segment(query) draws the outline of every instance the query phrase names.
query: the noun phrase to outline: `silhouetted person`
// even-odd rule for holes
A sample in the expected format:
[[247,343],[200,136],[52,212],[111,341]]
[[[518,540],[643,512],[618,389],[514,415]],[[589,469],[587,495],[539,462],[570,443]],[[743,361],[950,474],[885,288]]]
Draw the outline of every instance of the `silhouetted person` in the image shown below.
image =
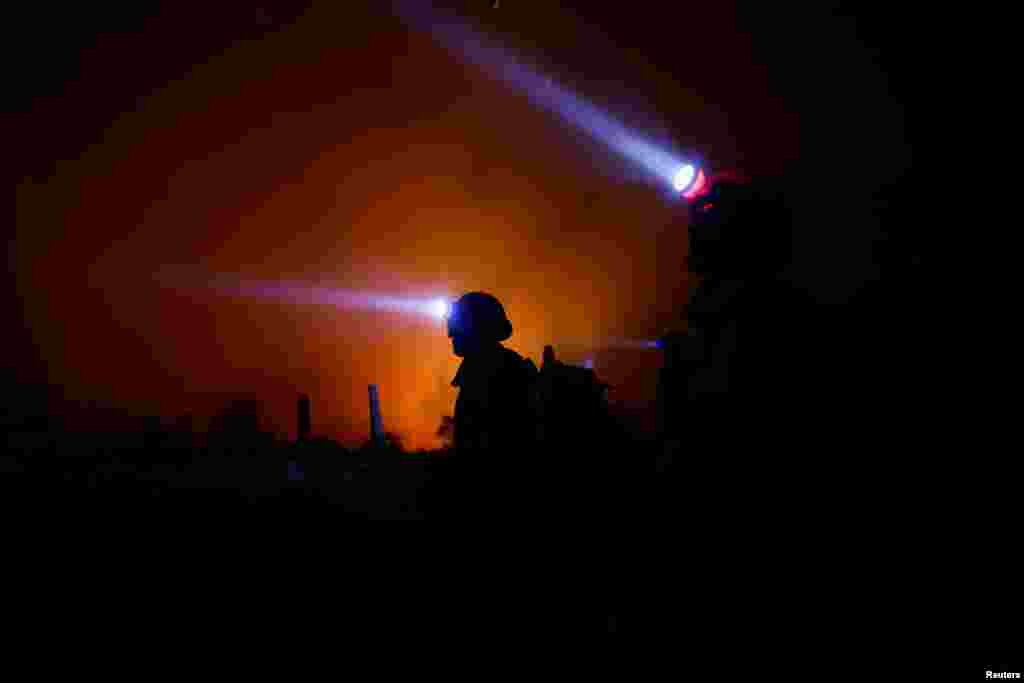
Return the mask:
[[[534,431],[533,394],[536,369],[532,362],[501,344],[511,336],[513,329],[502,305],[493,295],[471,291],[453,304],[447,323],[454,353],[463,360],[451,384],[459,389],[454,412],[454,455],[455,490],[447,490],[448,505],[455,504],[456,498],[463,503],[477,505],[488,502],[498,505],[503,496],[496,496],[499,492],[512,493],[529,452]],[[512,503],[506,497],[504,505]]]
[[[811,432],[818,431],[821,413],[831,408],[819,391],[828,380],[828,363],[842,361],[829,356],[817,341],[822,323],[809,296],[792,287],[782,273],[790,261],[792,228],[789,208],[780,192],[770,185],[721,181],[691,206],[689,232],[689,265],[695,281],[687,311],[688,330],[662,338],[666,362],[661,375],[663,452],[660,469],[673,471],[688,490],[671,495],[728,515],[763,508],[766,498],[774,498],[773,506],[792,503],[782,491],[805,473]],[[818,442],[817,456],[828,457],[828,442]]]
[[689,267],[698,283],[692,290],[687,312],[688,332],[674,360],[689,364],[692,370],[687,387],[688,399],[729,396],[732,403],[758,394],[775,395],[780,388],[771,376],[789,356],[781,342],[789,343],[796,332],[798,295],[779,276],[790,260],[792,221],[784,201],[772,188],[731,181],[714,183],[709,194],[692,205],[689,234]]
[[491,295],[479,292],[472,292],[461,297],[452,307],[448,320],[448,336],[452,339],[453,353],[464,359],[452,383],[459,391],[454,414],[454,443],[457,454],[461,456],[513,451],[527,446],[533,422],[532,393],[536,370],[532,363],[500,343],[511,337],[513,329],[501,303]]

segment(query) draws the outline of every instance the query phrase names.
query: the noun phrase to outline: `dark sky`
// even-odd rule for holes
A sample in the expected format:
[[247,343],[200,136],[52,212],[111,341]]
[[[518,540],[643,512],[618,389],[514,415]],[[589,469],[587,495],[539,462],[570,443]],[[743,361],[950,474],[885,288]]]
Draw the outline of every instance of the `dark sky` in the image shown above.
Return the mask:
[[[409,292],[440,284],[452,290],[487,289],[504,300],[517,330],[509,345],[537,360],[545,341],[653,335],[672,325],[684,291],[685,223],[674,206],[594,144],[396,20],[384,3],[263,4],[179,2],[133,4],[129,10],[77,6],[18,10],[9,23],[18,69],[10,91],[16,219],[9,241],[11,331],[6,365],[61,386],[71,398],[95,398],[140,411],[204,413],[234,391],[260,395],[279,431],[291,431],[292,401],[299,390],[314,394],[319,431],[351,441],[365,431],[365,385],[380,383],[385,419],[414,445],[431,445],[430,435],[454,397],[447,384],[456,366],[441,328],[387,316],[223,298],[206,291],[171,291],[157,285],[153,273],[169,266],[188,266],[196,272]],[[802,277],[819,298],[841,300],[870,274],[870,219],[863,199],[910,168],[910,147],[899,92],[907,61],[892,49],[902,27],[880,13],[853,15],[836,5],[779,16],[761,4],[701,3],[672,11],[669,3],[580,3],[581,11],[537,0],[447,4],[629,124],[700,152],[717,166],[787,176],[804,197],[798,233]],[[622,383],[628,367],[605,371]]]

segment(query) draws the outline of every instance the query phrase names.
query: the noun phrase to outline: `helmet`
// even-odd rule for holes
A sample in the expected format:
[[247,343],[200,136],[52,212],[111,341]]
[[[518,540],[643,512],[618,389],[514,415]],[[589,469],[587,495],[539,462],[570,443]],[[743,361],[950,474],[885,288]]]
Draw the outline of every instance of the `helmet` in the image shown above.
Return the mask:
[[492,295],[481,292],[471,292],[462,296],[452,305],[448,320],[449,337],[457,332],[475,337],[483,341],[492,341],[499,342],[507,340],[512,334],[513,328],[501,303]]
[[726,276],[775,272],[780,269],[789,258],[791,245],[791,217],[784,198],[772,185],[726,177],[712,183],[708,191],[691,202],[689,234],[690,262],[694,272],[711,272]]

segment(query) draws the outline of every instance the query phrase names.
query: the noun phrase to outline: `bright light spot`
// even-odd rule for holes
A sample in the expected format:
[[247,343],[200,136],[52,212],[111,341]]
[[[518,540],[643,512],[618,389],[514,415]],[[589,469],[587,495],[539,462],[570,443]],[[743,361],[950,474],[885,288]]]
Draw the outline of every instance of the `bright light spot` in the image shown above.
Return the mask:
[[430,304],[430,310],[432,315],[439,319],[447,318],[450,313],[451,305],[447,300],[441,299],[437,299]]
[[707,179],[702,169],[697,174],[697,176],[692,185],[687,191],[683,192],[683,197],[690,200],[700,195],[705,189],[707,185]]
[[696,175],[696,168],[691,164],[684,164],[675,173],[672,181],[674,189],[678,192],[684,192],[692,183]]

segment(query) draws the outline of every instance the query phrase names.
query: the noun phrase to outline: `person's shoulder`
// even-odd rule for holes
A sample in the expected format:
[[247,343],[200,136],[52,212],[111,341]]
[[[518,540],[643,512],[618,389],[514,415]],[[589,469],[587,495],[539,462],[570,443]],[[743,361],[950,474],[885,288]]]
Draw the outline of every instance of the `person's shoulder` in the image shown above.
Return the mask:
[[503,347],[501,366],[504,372],[510,375],[531,377],[538,372],[536,366],[532,360],[519,354],[514,350]]
[[505,367],[512,368],[522,366],[525,360],[523,356],[511,349],[503,346],[501,352],[501,364]]

